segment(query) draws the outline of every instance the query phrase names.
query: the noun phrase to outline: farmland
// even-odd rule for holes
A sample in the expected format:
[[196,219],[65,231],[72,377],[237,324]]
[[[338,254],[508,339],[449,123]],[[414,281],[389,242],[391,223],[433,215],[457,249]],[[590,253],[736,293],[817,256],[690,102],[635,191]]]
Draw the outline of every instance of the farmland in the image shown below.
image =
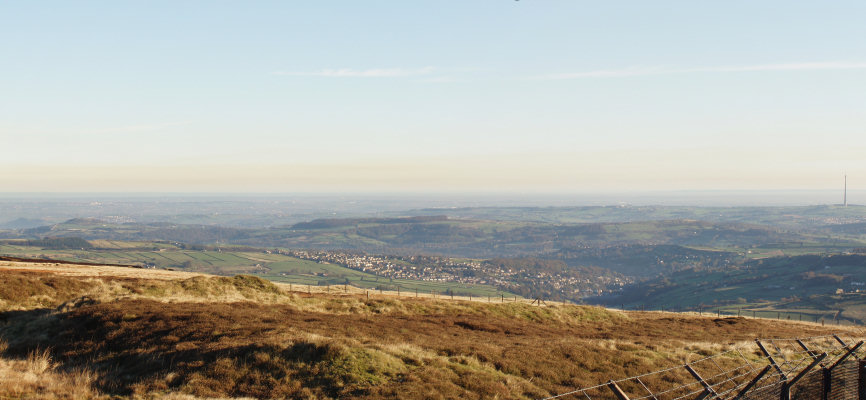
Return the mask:
[[706,310],[713,313],[719,310],[728,315],[742,313],[761,316],[800,319],[812,321],[823,319],[827,321],[862,324],[866,321],[866,278],[863,271],[866,266],[866,255],[802,255],[787,257],[776,257],[753,260],[736,268],[681,271],[627,288],[621,296],[607,300],[611,304],[658,309]]
[[175,244],[148,242],[129,242],[105,240],[96,240],[92,242],[98,249],[76,250],[72,249],[54,250],[37,247],[18,245],[15,241],[0,243],[0,255],[28,258],[45,258],[80,262],[134,265],[220,275],[252,274],[272,281],[302,285],[349,285],[360,288],[429,293],[498,297],[502,295],[514,295],[491,286],[448,282],[435,282],[419,280],[392,279],[330,263],[310,261],[268,251],[232,250],[229,246],[224,250],[198,250],[184,249]]
[[[866,247],[866,235],[862,235],[866,207],[811,206],[807,207],[615,207],[528,207],[421,209],[382,213],[376,216],[316,218],[284,225],[256,226],[233,226],[182,224],[188,217],[170,222],[136,222],[129,218],[74,218],[55,224],[0,232],[6,239],[0,253],[106,263],[131,264],[229,275],[249,272],[276,281],[305,285],[351,285],[366,288],[431,292],[454,292],[486,297],[502,290],[528,297],[578,302],[589,296],[615,294],[626,284],[639,283],[687,270],[712,271],[711,279],[726,279],[719,271],[735,271],[755,260],[806,255],[847,254]],[[516,270],[498,269],[485,261],[497,259],[524,259]],[[297,251],[332,253],[341,257],[300,257]],[[712,294],[691,303],[717,304]],[[415,256],[438,260],[421,263],[404,261]],[[552,269],[538,267],[547,264],[539,259],[564,263]],[[667,300],[644,299],[641,303],[670,304]],[[357,260],[360,253],[382,261]],[[473,260],[460,265],[447,260]],[[74,245],[86,239],[88,246]]]

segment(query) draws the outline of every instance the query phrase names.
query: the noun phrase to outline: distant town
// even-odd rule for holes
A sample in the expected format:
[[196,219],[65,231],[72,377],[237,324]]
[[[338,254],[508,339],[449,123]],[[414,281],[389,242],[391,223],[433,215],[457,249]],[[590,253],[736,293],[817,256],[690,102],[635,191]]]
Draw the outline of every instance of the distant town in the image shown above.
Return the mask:
[[322,263],[330,263],[387,278],[441,282],[456,282],[469,284],[490,285],[509,291],[520,291],[526,287],[538,288],[545,287],[549,293],[560,293],[572,298],[606,295],[621,291],[623,286],[634,282],[632,278],[605,273],[600,273],[594,276],[587,276],[572,269],[560,272],[541,271],[536,268],[505,268],[490,262],[474,260],[463,260],[434,256],[386,256],[334,251],[310,250],[282,250],[277,249],[265,251]]

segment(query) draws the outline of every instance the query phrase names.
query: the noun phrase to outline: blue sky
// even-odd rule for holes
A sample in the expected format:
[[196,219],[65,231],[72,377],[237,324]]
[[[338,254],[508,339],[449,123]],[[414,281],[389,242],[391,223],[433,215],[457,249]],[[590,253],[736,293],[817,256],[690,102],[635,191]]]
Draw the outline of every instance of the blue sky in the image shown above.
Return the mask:
[[364,1],[267,2],[261,1],[0,2],[0,142],[2,149],[0,184],[8,191],[442,191],[591,192],[640,190],[837,189],[845,171],[853,188],[866,173],[866,5],[863,1],[813,2],[771,1],[616,1]]

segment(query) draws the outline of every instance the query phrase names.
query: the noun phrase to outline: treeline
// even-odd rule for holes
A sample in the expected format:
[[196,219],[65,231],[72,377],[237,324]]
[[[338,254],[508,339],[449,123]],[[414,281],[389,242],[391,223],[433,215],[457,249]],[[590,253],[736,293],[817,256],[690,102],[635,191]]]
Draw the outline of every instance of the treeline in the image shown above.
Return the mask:
[[46,237],[46,238],[31,240],[26,240],[25,242],[27,246],[41,247],[47,249],[90,249],[94,246],[89,242],[79,237]]
[[650,245],[627,244],[607,247],[570,247],[564,248],[549,256],[563,260],[568,265],[583,266],[597,266],[607,268],[625,275],[641,277],[649,277],[686,269],[708,269],[728,266],[738,261],[740,257],[734,253],[715,251],[698,250],[676,245]]
[[793,264],[809,267],[813,269],[817,269],[829,266],[859,266],[866,267],[866,256],[859,254],[838,254],[836,255],[806,255],[786,257],[778,257],[755,260],[751,261],[746,265],[757,268],[762,268],[788,265]]
[[311,221],[298,223],[291,226],[292,229],[330,229],[334,228],[356,226],[362,224],[390,224],[423,223],[443,221],[449,220],[447,216],[419,216],[415,217],[376,218],[345,218],[323,219],[316,219]]

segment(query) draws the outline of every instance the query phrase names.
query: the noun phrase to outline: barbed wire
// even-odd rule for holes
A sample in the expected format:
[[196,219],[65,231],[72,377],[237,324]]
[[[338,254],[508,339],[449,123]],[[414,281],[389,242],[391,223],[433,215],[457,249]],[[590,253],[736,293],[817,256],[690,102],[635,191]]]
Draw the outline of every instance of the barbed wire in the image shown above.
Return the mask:
[[[856,355],[864,350],[851,346],[855,343],[849,339],[847,343],[836,334],[796,338],[766,338],[757,340],[771,345],[775,352],[753,359],[759,365],[772,365],[779,369],[772,372],[758,372],[755,365],[738,348],[702,358],[691,362],[616,380],[547,397],[542,400],[551,400],[576,395],[580,395],[588,400],[593,400],[588,392],[597,391],[602,392],[609,387],[629,383],[632,389],[643,389],[647,393],[631,400],[660,400],[664,399],[680,400],[709,391],[717,397],[724,396],[744,389],[751,383],[750,391],[759,391],[783,384],[790,374],[801,371],[806,363],[814,363],[821,357],[825,363],[834,363],[847,355]],[[673,371],[685,369],[692,373],[695,369],[688,369],[708,361],[720,371],[704,377],[693,374],[697,380],[674,386],[655,393],[640,379]],[[717,360],[730,357],[743,361],[732,367],[723,367]],[[798,351],[782,348],[794,345],[798,346]],[[832,343],[813,343],[820,340],[829,341],[832,338]],[[775,360],[776,356],[781,359],[781,363]],[[810,344],[813,348],[807,347],[806,342]]]

